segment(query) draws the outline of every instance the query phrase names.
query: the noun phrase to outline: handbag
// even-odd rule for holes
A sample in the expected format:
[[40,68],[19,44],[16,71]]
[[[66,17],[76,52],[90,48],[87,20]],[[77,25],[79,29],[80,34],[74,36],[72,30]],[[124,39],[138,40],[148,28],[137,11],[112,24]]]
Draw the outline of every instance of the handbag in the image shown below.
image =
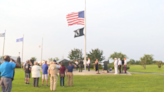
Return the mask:
[[60,77],[65,77],[65,75],[66,74],[62,73],[61,72]]

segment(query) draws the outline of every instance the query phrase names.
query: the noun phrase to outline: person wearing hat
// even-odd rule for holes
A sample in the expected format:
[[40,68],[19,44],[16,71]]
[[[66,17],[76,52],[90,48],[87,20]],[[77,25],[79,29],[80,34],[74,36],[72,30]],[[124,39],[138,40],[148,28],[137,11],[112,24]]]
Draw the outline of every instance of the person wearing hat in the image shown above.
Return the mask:
[[[10,56],[6,55],[5,57],[4,55],[4,60],[5,60],[0,66],[1,80],[1,91],[4,92],[11,92],[12,86],[12,80],[14,72],[14,68],[19,67],[21,66],[16,62],[15,61],[14,59],[10,58]],[[10,62],[11,59],[13,62]]]
[[50,90],[52,91],[56,91],[57,82],[58,78],[58,70],[61,66],[53,61],[52,61],[50,66],[49,67],[48,71],[50,78]]

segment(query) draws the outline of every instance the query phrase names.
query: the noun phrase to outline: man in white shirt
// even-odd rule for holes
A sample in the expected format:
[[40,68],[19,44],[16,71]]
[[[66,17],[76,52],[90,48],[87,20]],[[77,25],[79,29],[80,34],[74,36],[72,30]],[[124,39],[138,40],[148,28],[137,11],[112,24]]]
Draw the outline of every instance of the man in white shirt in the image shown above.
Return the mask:
[[126,58],[124,58],[124,66],[125,72],[126,74],[126,69],[127,63]]
[[89,57],[87,62],[88,70],[89,72],[90,70],[90,59]]
[[76,70],[78,70],[78,61],[76,59],[75,63],[77,67],[76,66]]
[[118,59],[118,63],[119,73],[121,73],[121,67],[122,63],[119,57]]

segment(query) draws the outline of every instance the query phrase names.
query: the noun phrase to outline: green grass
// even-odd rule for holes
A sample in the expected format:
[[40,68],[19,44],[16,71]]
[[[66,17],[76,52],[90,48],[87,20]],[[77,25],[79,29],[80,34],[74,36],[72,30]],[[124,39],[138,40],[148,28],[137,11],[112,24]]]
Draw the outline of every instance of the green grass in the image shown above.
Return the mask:
[[[159,75],[141,74],[132,74],[131,76],[129,75],[101,75],[83,76],[74,76],[74,86],[72,87],[64,87],[64,88],[59,86],[59,77],[58,79],[57,88],[57,92],[121,92],[119,91],[124,92],[164,92],[163,85],[164,87],[164,79],[163,81],[164,76],[163,75]],[[40,88],[34,88],[32,85],[32,80],[31,78],[30,81],[31,84],[29,85],[24,84],[24,73],[22,70],[18,69],[16,69],[16,72],[15,79],[13,82],[13,87],[11,92],[51,92],[49,87],[43,86],[41,86],[41,78],[39,84]],[[66,78],[64,79],[66,79],[65,81],[68,79]]]
[[155,73],[164,73],[164,67],[161,67],[161,69],[158,68],[157,65],[146,65],[146,69],[142,69],[144,68],[140,65],[131,65],[129,70],[127,71],[134,72],[142,72]]

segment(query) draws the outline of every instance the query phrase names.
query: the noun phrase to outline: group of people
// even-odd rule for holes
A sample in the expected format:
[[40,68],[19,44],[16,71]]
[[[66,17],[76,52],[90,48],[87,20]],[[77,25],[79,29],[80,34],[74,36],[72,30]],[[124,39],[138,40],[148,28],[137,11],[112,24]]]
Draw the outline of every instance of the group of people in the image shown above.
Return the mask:
[[[34,66],[28,59],[24,65],[25,77],[25,84],[30,84],[29,82],[31,74],[32,74],[33,82],[33,87],[39,87],[39,79],[41,76],[41,71],[42,73],[42,86],[44,86],[44,80],[46,80],[46,86],[49,86],[48,83],[48,78],[50,78],[50,86],[50,90],[55,91],[56,91],[56,87],[58,78],[58,74],[59,72],[60,80],[60,86],[64,86],[65,83],[64,82],[65,76],[67,76],[67,86],[73,86],[73,69],[78,66],[78,62],[76,60],[74,65],[70,61],[69,64],[66,68],[63,63],[60,64],[55,62],[55,60],[50,63],[50,65],[47,64],[47,61],[45,61],[43,65],[40,67],[38,63],[39,62],[34,62]],[[15,72],[14,70],[16,67],[20,67],[20,66],[14,59],[10,58],[10,56],[6,55],[8,56],[4,56],[4,61],[0,66],[1,79],[0,82],[1,88],[1,92],[11,92],[12,86],[12,81],[14,80],[14,76]],[[118,68],[120,74],[123,66],[126,74],[126,68],[127,62],[125,57],[124,60],[122,60],[119,58],[115,58],[114,60],[114,64],[115,74],[118,74]],[[95,68],[98,75],[99,73],[98,58],[95,62]],[[88,60],[86,64],[88,68],[88,71],[90,71],[90,58],[88,58]],[[79,62],[79,69],[80,67],[82,72],[82,65],[80,65],[84,62]]]
[[126,70],[127,62],[125,57],[124,60],[122,60],[119,58],[117,59],[116,57],[114,60],[114,66],[115,74],[118,74],[118,70],[119,68],[119,73],[122,73],[121,69],[122,71],[122,67],[124,67],[124,70],[126,74]]
[[[39,79],[41,76],[41,71],[42,73],[42,86],[44,86],[44,80],[46,80],[46,86],[49,86],[48,83],[48,78],[50,78],[50,89],[52,91],[56,91],[57,82],[58,78],[58,74],[59,72],[60,80],[60,86],[64,87],[64,80],[66,75],[67,77],[67,86],[73,86],[73,73],[72,73],[74,68],[76,67],[78,67],[70,62],[69,61],[69,66],[65,67],[63,63],[60,64],[53,61],[48,66],[47,61],[45,61],[43,65],[40,67],[38,63],[39,62],[34,62],[34,66],[28,59],[24,65],[25,77],[25,84],[30,84],[29,82],[31,74],[32,74],[33,82],[33,87],[39,87]],[[21,67],[20,66],[14,59],[10,58],[8,55],[4,57],[4,62],[0,65],[1,81],[0,79],[1,92],[11,92],[12,87],[12,83],[14,76],[15,71],[13,70],[17,67]]]
[[63,86],[63,88],[65,83],[64,82],[65,74],[67,77],[67,86],[73,86],[73,73],[72,73],[75,66],[76,68],[76,65],[74,65],[70,62],[69,61],[69,66],[67,66],[67,69],[62,62],[60,65],[58,62],[57,64],[55,60],[51,62],[49,66],[48,67],[47,61],[44,61],[44,64],[42,65],[42,69],[37,62],[34,62],[34,64],[32,67],[30,61],[27,61],[25,65],[24,64],[25,77],[26,81],[24,82],[27,84],[29,84],[30,72],[31,70],[33,81],[33,87],[40,87],[38,86],[39,80],[40,76],[41,78],[41,72],[39,71],[42,71],[42,86],[44,86],[44,80],[46,80],[46,86],[48,86],[48,79],[50,76],[50,90],[55,91],[56,91],[56,87],[58,78],[58,74],[59,72],[60,80],[60,86]]
[[[83,67],[85,63],[81,60],[78,62],[76,59],[75,63],[77,67],[76,68],[77,71],[79,68],[79,72],[82,72],[83,68]],[[89,72],[90,70],[90,59],[89,57],[86,63],[86,65],[88,69]]]
[[[79,64],[77,60],[76,59],[75,63],[77,67],[76,69],[78,69],[79,66],[79,72],[82,72],[83,64],[85,64],[88,69],[89,72],[90,70],[90,64],[91,66],[90,58],[87,58],[89,59],[85,62],[87,63],[83,63],[83,61],[79,61]],[[98,67],[99,63],[98,59],[96,59],[95,64],[95,68],[96,74],[100,74],[99,71],[99,65]],[[104,68],[104,65],[101,66]]]

